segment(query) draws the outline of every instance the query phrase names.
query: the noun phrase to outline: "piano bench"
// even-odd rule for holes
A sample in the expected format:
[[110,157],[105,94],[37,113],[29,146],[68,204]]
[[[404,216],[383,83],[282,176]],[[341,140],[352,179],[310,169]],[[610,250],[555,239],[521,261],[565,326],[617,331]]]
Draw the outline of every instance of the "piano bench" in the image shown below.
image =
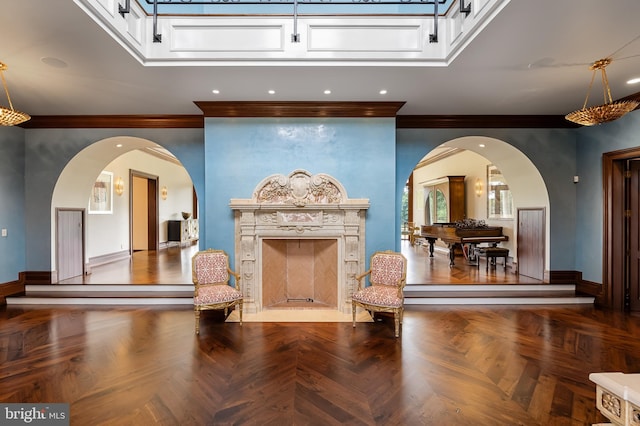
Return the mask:
[[487,260],[486,267],[487,272],[490,265],[497,266],[496,259],[499,258],[503,258],[503,263],[504,269],[506,272],[507,264],[507,258],[509,254],[509,250],[505,248],[495,247],[485,247],[481,248],[478,248],[476,252],[478,257],[477,267],[479,268],[479,256],[485,256]]

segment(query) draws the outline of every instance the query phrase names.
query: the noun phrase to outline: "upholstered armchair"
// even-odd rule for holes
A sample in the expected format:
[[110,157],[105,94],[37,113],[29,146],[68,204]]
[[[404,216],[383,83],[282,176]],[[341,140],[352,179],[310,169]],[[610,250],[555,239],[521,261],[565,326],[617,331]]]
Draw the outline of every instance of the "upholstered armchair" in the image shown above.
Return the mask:
[[[227,317],[229,308],[238,306],[240,326],[242,323],[243,297],[239,286],[240,276],[229,268],[229,262],[228,255],[222,250],[209,249],[195,254],[192,259],[192,278],[195,289],[194,297],[195,325],[196,334],[199,334],[200,312],[204,310],[219,310],[224,309],[224,317]],[[234,277],[234,286],[229,285],[230,276]]]
[[[353,328],[356,326],[356,310],[358,305],[373,314],[377,312],[388,312],[394,314],[395,336],[399,337],[402,320],[404,298],[403,289],[406,284],[407,266],[407,259],[400,253],[389,251],[378,251],[371,256],[370,269],[355,278],[358,282],[358,290],[352,295]],[[369,286],[363,286],[363,279],[369,275]]]

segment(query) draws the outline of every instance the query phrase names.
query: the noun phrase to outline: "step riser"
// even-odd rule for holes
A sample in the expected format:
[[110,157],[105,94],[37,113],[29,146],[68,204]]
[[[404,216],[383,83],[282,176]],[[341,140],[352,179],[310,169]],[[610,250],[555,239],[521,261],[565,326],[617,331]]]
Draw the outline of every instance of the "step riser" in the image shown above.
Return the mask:
[[[460,297],[447,298],[443,297],[434,297],[432,298],[405,298],[405,305],[542,305],[565,304],[594,304],[594,297],[524,297],[520,298],[510,297],[478,297],[474,298]],[[128,298],[119,297],[111,298],[71,297],[8,297],[6,301],[7,305],[121,305],[193,305],[193,298],[156,298],[150,297]]]
[[471,291],[476,292],[487,292],[492,291],[497,292],[501,292],[505,291],[514,292],[520,291],[529,293],[539,291],[549,292],[560,291],[575,291],[575,284],[534,285],[518,284],[492,285],[472,284],[418,284],[414,285],[406,285],[404,289],[405,295],[414,292],[440,292],[444,291],[451,292],[467,292]]
[[54,284],[52,285],[26,285],[25,290],[28,295],[44,292],[48,293],[57,292],[64,294],[66,292],[81,292],[89,294],[93,292],[115,292],[119,293],[128,292],[140,292],[142,291],[151,293],[158,292],[183,292],[187,291],[194,292],[194,285],[165,285],[161,284],[145,285],[140,285],[116,284],[110,285],[106,284],[78,285],[60,285]]
[[6,304],[15,306],[20,305],[193,305],[193,298],[157,298],[149,297],[127,298],[118,297],[110,298],[74,297],[31,297],[27,296],[23,297],[6,297]]
[[[594,297],[573,296],[575,285],[564,285],[412,285],[405,287],[405,305],[542,305],[565,304],[594,304]],[[27,296],[5,298],[7,305],[193,305],[193,285],[154,285],[150,286],[126,285],[27,285],[26,290]]]
[[593,304],[595,299],[592,297],[563,297],[559,298],[549,297],[523,297],[519,298],[513,297],[496,297],[486,298],[482,297],[472,298],[459,297],[447,298],[437,298],[405,298],[405,306],[408,305],[545,305],[568,304]]

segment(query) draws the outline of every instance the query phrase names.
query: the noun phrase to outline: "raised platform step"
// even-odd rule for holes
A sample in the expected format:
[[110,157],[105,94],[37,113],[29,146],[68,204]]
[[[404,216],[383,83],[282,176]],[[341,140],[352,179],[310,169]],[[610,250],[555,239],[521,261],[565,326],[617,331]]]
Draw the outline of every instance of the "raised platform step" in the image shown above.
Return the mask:
[[592,296],[575,295],[575,284],[520,284],[478,285],[474,284],[464,285],[428,285],[407,285],[404,292],[405,296],[405,305],[473,305],[478,304],[489,305],[493,304],[508,305],[593,304],[596,299]]
[[[547,284],[539,285],[524,284],[490,285],[473,284],[463,285],[449,285],[413,284],[405,286],[405,305],[540,305],[563,304],[594,304],[594,296],[575,295],[575,284],[554,285]],[[100,285],[92,284],[90,285],[27,285],[25,296],[11,296],[6,298],[7,305],[62,305],[69,304],[100,305],[193,305],[193,285]]]
[[90,285],[26,285],[24,296],[11,296],[6,298],[7,305],[65,305],[70,304],[75,305],[79,304],[90,305],[193,305],[194,285],[163,285],[159,284],[147,285],[104,285],[92,284]]

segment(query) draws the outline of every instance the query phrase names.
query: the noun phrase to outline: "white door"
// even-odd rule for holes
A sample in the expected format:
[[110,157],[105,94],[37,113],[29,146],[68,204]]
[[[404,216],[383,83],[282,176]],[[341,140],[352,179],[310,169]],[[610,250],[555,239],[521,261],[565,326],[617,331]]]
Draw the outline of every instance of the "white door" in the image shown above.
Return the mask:
[[56,221],[57,223],[57,260],[58,282],[70,278],[83,275],[84,271],[83,265],[84,259],[83,215],[84,211],[81,209],[76,210],[70,209],[58,209]]

